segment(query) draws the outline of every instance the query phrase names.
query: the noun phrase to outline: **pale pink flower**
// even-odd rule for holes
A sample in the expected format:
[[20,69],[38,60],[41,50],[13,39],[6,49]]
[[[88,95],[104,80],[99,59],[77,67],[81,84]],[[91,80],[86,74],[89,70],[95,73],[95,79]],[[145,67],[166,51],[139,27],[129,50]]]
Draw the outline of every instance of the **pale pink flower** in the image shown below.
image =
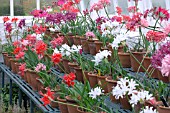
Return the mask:
[[111,1],[109,0],[99,0],[99,4],[100,3],[104,5],[110,5]]
[[164,28],[163,32],[167,35],[170,33],[170,24],[169,24]]
[[141,25],[145,27],[148,27],[149,25],[147,20],[145,19],[141,19]]
[[96,35],[92,32],[86,32],[86,38],[94,38],[95,36]]
[[36,65],[38,66],[35,67],[35,71],[38,72],[45,70],[46,70],[46,66],[44,64],[40,63]]
[[29,43],[29,41],[27,40],[22,40],[21,43],[22,45],[27,46]]
[[170,54],[169,54],[165,56],[162,61],[161,72],[163,76],[167,76],[168,77],[170,73]]
[[95,10],[96,11],[100,11],[98,10],[103,9],[103,4],[102,4],[98,2],[99,3],[95,3],[91,6],[90,11],[91,12]]

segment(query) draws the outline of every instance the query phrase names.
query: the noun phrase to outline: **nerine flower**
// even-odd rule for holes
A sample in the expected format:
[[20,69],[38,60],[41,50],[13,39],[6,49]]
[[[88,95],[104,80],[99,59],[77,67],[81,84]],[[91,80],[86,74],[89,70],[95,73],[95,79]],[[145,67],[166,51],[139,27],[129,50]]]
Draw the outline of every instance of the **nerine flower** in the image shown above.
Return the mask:
[[[58,64],[61,60],[62,56],[60,53],[53,53],[52,58],[51,56],[52,61],[54,64]],[[56,52],[56,51],[55,50],[55,52]]]
[[95,62],[95,65],[98,65],[104,58],[108,58],[108,56],[111,56],[111,51],[105,50],[101,51],[98,52],[100,53],[97,53],[94,57],[95,59],[91,61]]
[[71,85],[73,87],[75,83],[74,82],[75,78],[76,78],[75,74],[71,72],[70,74],[65,74],[63,78],[64,82],[70,87]]
[[105,91],[101,89],[103,88],[97,87],[93,89],[90,89],[92,90],[88,93],[89,95],[92,99],[96,99],[98,95],[99,96],[101,95],[105,93],[102,93]]
[[140,113],[158,113],[156,109],[153,109],[153,107],[150,107],[146,106],[145,108],[140,111]]
[[38,40],[35,46],[36,52],[38,54],[44,54],[45,50],[46,52],[47,46],[44,42],[40,40],[39,42]]
[[126,95],[126,94],[130,95],[134,93],[135,91],[136,93],[136,86],[138,86],[138,85],[132,78],[131,80],[127,79],[127,77],[123,78],[121,78],[119,82],[118,80],[116,87],[113,87],[112,93],[114,97],[115,95],[116,100],[117,99],[121,98],[119,97],[124,98],[122,97]]
[[155,108],[154,110],[153,107],[146,106],[145,108],[140,111],[140,113],[158,113]]
[[50,88],[47,88],[47,91],[44,95],[41,91],[40,94],[40,95],[44,96],[40,99],[43,101],[44,105],[44,106],[50,104],[51,101],[54,100],[54,92],[51,91]]
[[64,38],[63,36],[59,36],[61,37],[54,38],[50,43],[53,49],[54,48],[55,48],[61,45],[62,45]]
[[127,35],[120,34],[118,35],[117,35],[113,42],[110,44],[112,47],[113,48],[118,48],[120,43],[123,41],[127,40],[127,38],[128,40]]
[[35,67],[35,71],[38,72],[45,70],[46,70],[46,66],[44,64],[40,63],[36,65],[38,66]]
[[95,34],[92,32],[86,32],[86,38],[95,38]]
[[147,100],[150,100],[152,98],[152,94],[149,94],[149,92],[144,90],[140,91],[139,91],[135,93],[132,93],[132,95],[130,99],[130,101],[129,101],[132,106],[133,107],[139,103],[144,103],[146,99]]
[[167,76],[168,77],[170,73],[170,54],[169,54],[165,56],[162,60],[161,72],[163,76]]

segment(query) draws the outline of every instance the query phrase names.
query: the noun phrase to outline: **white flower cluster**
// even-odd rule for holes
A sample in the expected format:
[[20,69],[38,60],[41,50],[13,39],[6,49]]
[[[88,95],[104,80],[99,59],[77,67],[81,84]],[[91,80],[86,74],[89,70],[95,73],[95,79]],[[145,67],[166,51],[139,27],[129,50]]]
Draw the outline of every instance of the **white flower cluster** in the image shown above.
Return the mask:
[[109,57],[107,56],[111,56],[111,51],[105,50],[101,51],[98,51],[100,52],[95,55],[97,56],[94,56],[95,59],[91,61],[95,62],[95,65],[98,65],[103,59]]
[[133,108],[135,104],[136,106],[138,102],[142,103],[146,100],[148,100],[152,98],[152,94],[149,94],[149,92],[144,90],[140,91],[139,91],[135,93],[132,93],[132,95],[130,101],[129,101]]
[[98,95],[99,96],[101,95],[105,93],[102,93],[105,91],[101,89],[103,88],[97,87],[93,89],[90,89],[92,90],[88,93],[89,95],[92,99],[96,99]]
[[129,78],[128,80],[126,76],[125,78],[121,78],[119,82],[118,80],[116,87],[113,87],[112,93],[114,97],[115,96],[116,99],[119,99],[120,97],[123,98],[123,96],[127,95],[126,94],[130,95],[134,93],[135,92],[137,92],[136,87],[137,86],[139,85],[136,83],[137,82],[132,79],[129,80]]
[[115,34],[115,28],[117,28],[120,24],[119,23],[114,21],[113,23],[111,20],[108,21],[102,24],[101,25],[102,36],[106,36],[112,34],[112,35]]
[[153,110],[153,107],[150,107],[146,106],[144,110],[143,108],[142,112],[141,110],[140,113],[158,113],[155,108],[155,110]]
[[44,33],[40,34],[38,34],[32,33],[34,34],[30,35],[36,37],[36,40],[44,40],[42,39],[44,35]]
[[128,36],[123,34],[118,34],[120,35],[117,35],[113,42],[110,44],[112,47],[113,48],[118,48],[120,43],[123,41],[126,41],[128,38]]
[[77,45],[76,47],[76,45],[72,45],[72,47],[68,46],[70,45],[64,44],[59,48],[61,49],[57,49],[57,47],[54,51],[54,53],[61,53],[63,57],[64,56],[69,56],[73,53],[79,53],[79,52],[82,48],[82,46],[81,45]]

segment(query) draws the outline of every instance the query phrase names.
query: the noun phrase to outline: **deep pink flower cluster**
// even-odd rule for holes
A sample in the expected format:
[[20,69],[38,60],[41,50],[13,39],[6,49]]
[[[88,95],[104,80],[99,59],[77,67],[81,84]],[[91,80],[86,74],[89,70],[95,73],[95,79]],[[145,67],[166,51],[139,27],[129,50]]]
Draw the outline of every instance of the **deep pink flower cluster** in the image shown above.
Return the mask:
[[151,30],[149,31],[148,31],[146,35],[146,39],[149,41],[157,42],[157,43],[164,40],[166,38],[166,34],[162,32],[159,32]]
[[63,36],[59,36],[61,37],[54,38],[50,43],[52,47],[52,48],[56,48],[58,46],[62,45],[64,38]]
[[164,44],[153,54],[151,59],[152,65],[154,68],[159,69],[161,68],[162,64],[162,60],[166,55],[170,54],[170,43],[168,40],[168,42]]
[[167,10],[163,8],[159,7],[155,13],[155,14],[159,19],[160,17],[161,22],[163,20],[167,20],[168,22],[169,18],[169,15],[170,17],[168,10]]
[[31,14],[32,15],[35,17],[40,18],[45,17],[49,14],[44,10],[38,10],[36,9],[32,11]]
[[110,4],[112,2],[109,0],[99,0],[98,2],[93,4],[90,9],[90,12],[97,11],[101,10],[102,9],[106,6]]

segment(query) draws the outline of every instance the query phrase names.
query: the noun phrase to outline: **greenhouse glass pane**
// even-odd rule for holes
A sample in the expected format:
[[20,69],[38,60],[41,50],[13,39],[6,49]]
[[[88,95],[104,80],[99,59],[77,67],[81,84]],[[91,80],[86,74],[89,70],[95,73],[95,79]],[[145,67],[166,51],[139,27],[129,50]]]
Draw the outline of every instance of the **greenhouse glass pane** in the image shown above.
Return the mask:
[[58,1],[56,0],[40,0],[40,6],[42,10],[43,8],[48,6],[52,6],[52,3]]
[[35,9],[36,9],[36,0],[14,0],[14,15],[17,16],[30,16],[30,12]]
[[1,5],[0,6],[0,16],[10,16],[10,0],[0,0]]
[[123,12],[121,13],[124,14],[128,14],[128,9],[127,11],[128,7],[128,3],[127,0],[117,0],[118,2],[118,6],[121,7]]
[[152,3],[153,7],[160,7],[161,5],[162,8],[166,8],[165,0],[152,0]]

